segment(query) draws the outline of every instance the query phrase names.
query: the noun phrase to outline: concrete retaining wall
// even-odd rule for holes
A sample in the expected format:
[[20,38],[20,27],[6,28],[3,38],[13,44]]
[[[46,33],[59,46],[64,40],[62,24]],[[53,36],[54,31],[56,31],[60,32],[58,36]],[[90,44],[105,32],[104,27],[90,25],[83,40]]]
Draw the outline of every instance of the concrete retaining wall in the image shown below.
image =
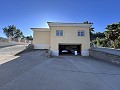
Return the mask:
[[104,52],[93,49],[90,49],[89,52],[90,52],[90,56],[100,60],[102,60],[115,64],[120,65],[120,55],[117,55]]
[[26,52],[31,51],[34,49],[34,45],[33,44],[29,44],[25,49],[20,52],[19,52],[16,54],[14,55],[19,55]]

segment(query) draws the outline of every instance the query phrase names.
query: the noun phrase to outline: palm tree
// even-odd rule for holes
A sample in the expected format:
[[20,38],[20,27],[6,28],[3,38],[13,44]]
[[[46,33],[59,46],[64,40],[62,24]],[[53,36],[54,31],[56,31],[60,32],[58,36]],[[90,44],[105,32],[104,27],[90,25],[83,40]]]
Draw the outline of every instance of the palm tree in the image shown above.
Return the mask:
[[[93,32],[94,34],[94,28],[92,27],[89,28],[90,36],[90,40],[92,40]],[[84,24],[93,24],[93,23],[88,21],[84,21]]]

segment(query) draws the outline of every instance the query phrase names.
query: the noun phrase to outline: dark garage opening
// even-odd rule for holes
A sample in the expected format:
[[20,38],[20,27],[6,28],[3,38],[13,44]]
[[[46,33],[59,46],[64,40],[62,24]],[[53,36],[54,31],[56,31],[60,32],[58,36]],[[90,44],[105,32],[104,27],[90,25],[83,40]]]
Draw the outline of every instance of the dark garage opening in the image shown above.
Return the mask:
[[69,44],[59,44],[59,55],[75,55],[75,51],[77,51],[77,54],[80,55],[81,55],[81,44],[71,44],[73,45]]

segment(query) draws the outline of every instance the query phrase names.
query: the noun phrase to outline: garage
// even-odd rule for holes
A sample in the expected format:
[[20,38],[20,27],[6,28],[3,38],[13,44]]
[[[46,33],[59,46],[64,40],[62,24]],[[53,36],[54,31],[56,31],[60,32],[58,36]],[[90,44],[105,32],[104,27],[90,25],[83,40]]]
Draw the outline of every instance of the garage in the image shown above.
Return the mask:
[[75,55],[76,52],[78,54],[76,55],[81,55],[81,44],[59,44],[59,55]]

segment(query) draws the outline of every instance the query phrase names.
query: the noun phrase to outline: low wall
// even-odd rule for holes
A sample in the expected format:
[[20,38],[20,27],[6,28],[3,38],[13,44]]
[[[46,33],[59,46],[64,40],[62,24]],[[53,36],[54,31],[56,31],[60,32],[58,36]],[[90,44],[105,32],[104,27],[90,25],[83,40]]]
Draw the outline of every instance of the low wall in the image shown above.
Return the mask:
[[26,52],[31,51],[34,49],[34,45],[33,44],[29,44],[25,49],[20,52],[14,55],[19,55]]
[[98,51],[100,50],[90,49],[89,52],[91,57],[101,60],[115,64],[120,65],[120,55],[117,55],[106,52]]
[[0,48],[2,48],[10,46],[14,46],[15,44],[10,43],[6,42],[0,42]]

